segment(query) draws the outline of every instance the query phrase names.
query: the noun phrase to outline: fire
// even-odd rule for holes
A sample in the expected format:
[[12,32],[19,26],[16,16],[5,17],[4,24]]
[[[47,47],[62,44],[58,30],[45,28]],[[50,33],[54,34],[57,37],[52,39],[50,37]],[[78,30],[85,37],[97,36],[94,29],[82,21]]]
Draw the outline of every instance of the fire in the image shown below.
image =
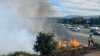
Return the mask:
[[58,48],[63,48],[67,46],[67,44],[60,40],[58,43]]
[[79,46],[79,41],[78,43],[75,37],[72,37],[74,38],[70,39],[70,41],[68,45],[69,46]]
[[60,40],[58,42],[58,48],[63,48],[67,46],[77,46],[78,47],[80,45],[79,42],[78,43],[75,37],[71,38],[73,39],[70,39],[69,43],[65,43],[64,41]]

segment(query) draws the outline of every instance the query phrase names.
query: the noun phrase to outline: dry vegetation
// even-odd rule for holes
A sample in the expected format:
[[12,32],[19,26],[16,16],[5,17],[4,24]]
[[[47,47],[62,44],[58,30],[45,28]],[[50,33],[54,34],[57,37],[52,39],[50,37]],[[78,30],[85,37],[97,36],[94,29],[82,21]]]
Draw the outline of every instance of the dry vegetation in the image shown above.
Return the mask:
[[90,55],[92,55],[88,53],[96,54],[94,53],[97,52],[95,53],[100,52],[100,46],[98,45],[94,46],[96,47],[86,47],[78,48],[66,49],[60,52],[57,52],[46,55],[47,56],[85,56],[85,54],[88,54],[86,56]]

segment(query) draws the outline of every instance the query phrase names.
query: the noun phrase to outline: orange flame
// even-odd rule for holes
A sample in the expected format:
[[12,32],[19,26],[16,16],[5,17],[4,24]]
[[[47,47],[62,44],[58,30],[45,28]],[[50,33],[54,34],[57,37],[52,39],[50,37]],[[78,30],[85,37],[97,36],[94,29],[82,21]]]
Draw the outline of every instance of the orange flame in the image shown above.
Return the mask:
[[67,46],[79,46],[80,45],[79,42],[78,43],[75,37],[72,38],[72,40],[71,38],[69,43],[65,43],[64,41],[60,40],[58,42],[58,48],[63,48]]
[[70,38],[70,41],[68,45],[69,46],[79,46],[79,42],[77,42],[75,37],[74,36],[71,40]]

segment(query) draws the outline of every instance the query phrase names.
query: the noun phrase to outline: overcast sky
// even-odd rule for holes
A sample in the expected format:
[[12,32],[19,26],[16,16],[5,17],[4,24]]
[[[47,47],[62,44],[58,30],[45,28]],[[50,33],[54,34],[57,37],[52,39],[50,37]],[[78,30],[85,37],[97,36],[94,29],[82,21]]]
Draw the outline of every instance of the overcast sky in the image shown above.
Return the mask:
[[51,0],[49,1],[52,6],[57,13],[59,13],[59,15],[63,15],[61,16],[66,15],[100,15],[100,0]]

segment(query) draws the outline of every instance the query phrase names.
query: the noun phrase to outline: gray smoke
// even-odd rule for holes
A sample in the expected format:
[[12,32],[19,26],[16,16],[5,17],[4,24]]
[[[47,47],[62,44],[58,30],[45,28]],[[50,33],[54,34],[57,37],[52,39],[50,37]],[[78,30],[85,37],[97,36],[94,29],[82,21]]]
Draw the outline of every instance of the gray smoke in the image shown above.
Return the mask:
[[37,32],[43,31],[45,27],[44,27],[46,19],[47,20],[46,18],[52,15],[53,15],[53,10],[51,10],[51,8],[47,2],[47,0],[41,0],[43,1],[39,0],[0,0],[0,54],[5,54],[10,52],[19,51],[25,51],[33,53],[33,50],[32,50],[34,42],[36,41],[36,37],[35,39]]
[[37,32],[43,31],[50,32],[48,31],[53,32],[55,33],[57,37],[64,38],[66,38],[66,32],[64,27],[61,27],[61,25],[57,23],[56,19],[48,19],[48,17],[53,17],[55,14],[55,12],[52,7],[48,4],[48,0],[0,0],[0,54],[12,52],[17,51],[25,51],[33,53],[33,50],[32,50],[34,42],[36,41],[36,36]]
[[49,32],[54,33],[56,35],[55,39],[58,40],[63,40],[65,41],[68,40],[71,36],[72,38],[71,33],[68,32],[66,27],[60,23],[57,23],[58,18],[52,18],[52,17],[48,19],[46,24],[48,25],[47,28],[50,29]]

